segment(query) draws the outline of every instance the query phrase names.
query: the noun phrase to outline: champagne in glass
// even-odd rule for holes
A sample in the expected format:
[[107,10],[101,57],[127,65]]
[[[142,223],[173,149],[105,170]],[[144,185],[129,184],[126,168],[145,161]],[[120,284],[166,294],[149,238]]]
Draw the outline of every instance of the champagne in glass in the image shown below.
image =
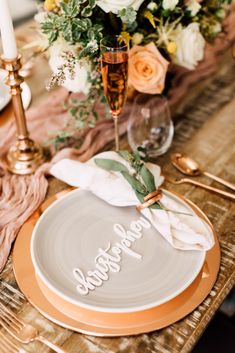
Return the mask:
[[115,138],[116,150],[119,151],[119,139],[118,122],[118,118],[122,110],[126,98],[128,79],[128,46],[125,40],[120,36],[109,36],[102,39],[100,47],[102,56],[101,58],[102,62],[102,75],[104,90],[105,95],[110,108],[111,113],[114,120],[115,128]]

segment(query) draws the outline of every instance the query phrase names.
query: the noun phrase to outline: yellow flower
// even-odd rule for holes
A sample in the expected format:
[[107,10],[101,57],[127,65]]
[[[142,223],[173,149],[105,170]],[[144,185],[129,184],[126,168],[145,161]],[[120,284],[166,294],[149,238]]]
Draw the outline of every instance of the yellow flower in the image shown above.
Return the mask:
[[45,0],[44,5],[45,10],[49,12],[49,11],[53,11],[57,6],[57,2],[59,1],[55,0]]
[[154,28],[156,28],[155,19],[154,15],[149,11],[147,9],[143,14],[145,18],[149,20],[149,21],[153,27]]
[[123,31],[120,33],[121,37],[123,37],[128,44],[131,39],[131,36],[127,31]]
[[167,45],[167,50],[169,54],[175,54],[176,50],[177,50],[177,46],[175,42],[169,42]]

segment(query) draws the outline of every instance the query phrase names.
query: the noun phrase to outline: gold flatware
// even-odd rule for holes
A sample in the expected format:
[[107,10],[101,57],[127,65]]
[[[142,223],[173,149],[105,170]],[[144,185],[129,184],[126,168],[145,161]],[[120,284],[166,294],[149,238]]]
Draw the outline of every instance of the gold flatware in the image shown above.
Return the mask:
[[63,349],[48,340],[44,337],[39,335],[36,328],[29,324],[24,322],[15,315],[11,310],[7,308],[0,302],[0,325],[13,337],[17,340],[22,343],[27,344],[33,341],[38,341],[43,343],[58,353],[67,353]]
[[168,176],[164,178],[166,179],[165,180],[176,185],[186,183],[194,185],[200,187],[218,194],[224,196],[233,200],[235,200],[235,194],[230,193],[207,185],[202,183],[188,178],[175,179],[169,178]]
[[191,158],[184,154],[179,153],[175,153],[171,155],[171,160],[173,165],[180,171],[184,174],[190,176],[196,176],[203,175],[208,177],[229,188],[235,191],[235,185],[227,181],[223,180],[223,179],[212,174],[206,171],[203,171],[200,167],[198,163]]
[[3,353],[28,353],[23,348],[13,342],[7,337],[0,332],[0,352]]

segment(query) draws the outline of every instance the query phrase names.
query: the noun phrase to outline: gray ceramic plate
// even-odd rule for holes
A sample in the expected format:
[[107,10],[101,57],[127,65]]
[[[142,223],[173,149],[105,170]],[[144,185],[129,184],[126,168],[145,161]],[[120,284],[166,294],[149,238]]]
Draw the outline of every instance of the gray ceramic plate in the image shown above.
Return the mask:
[[[82,295],[75,287],[85,288],[74,276],[73,269],[78,268],[87,276],[87,272],[95,269],[95,262],[99,249],[107,249],[111,245],[107,253],[114,256],[111,248],[124,239],[113,231],[113,225],[117,223],[122,225],[126,230],[130,229],[130,223],[139,219],[140,215],[133,207],[115,207],[111,206],[87,191],[81,190],[75,190],[52,204],[43,214],[38,221],[33,232],[31,244],[31,255],[36,273],[46,285],[58,295],[72,303],[93,310],[105,312],[131,312],[148,309],[161,304],[175,297],[191,284],[201,270],[205,257],[205,253],[198,251],[182,251],[174,249],[153,227],[142,230],[142,238],[134,240],[129,249],[133,250],[135,257],[123,250],[120,254],[122,261],[115,263],[120,266],[120,272],[113,272],[108,269],[109,280],[104,280],[101,286],[95,286],[94,290],[89,290],[87,295]],[[174,195],[165,191],[168,195],[182,204],[193,214],[193,210]],[[136,254],[141,255],[141,259],[136,257]]]

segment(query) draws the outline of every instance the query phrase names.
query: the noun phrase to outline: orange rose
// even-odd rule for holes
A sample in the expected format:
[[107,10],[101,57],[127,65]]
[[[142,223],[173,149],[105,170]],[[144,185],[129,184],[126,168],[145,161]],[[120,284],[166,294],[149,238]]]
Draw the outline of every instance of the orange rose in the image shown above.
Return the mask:
[[169,63],[163,57],[153,42],[152,42],[145,46],[135,46],[130,50],[129,63],[129,84],[135,89],[140,92],[143,93],[153,94],[162,93],[165,85],[165,78]]

